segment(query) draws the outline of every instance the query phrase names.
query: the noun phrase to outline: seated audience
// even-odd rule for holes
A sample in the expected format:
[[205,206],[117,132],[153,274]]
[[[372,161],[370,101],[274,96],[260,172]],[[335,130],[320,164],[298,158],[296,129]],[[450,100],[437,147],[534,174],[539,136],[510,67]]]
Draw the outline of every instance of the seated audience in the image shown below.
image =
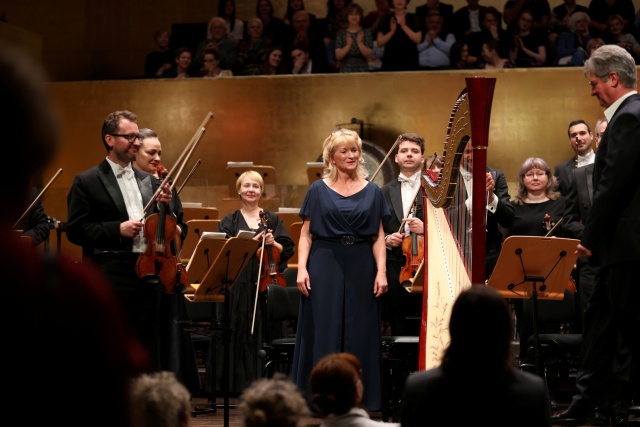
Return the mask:
[[454,34],[444,32],[443,27],[443,18],[438,12],[433,13],[429,13],[426,18],[426,31],[423,42],[418,44],[417,47],[419,54],[419,64],[421,69],[441,69],[449,67],[450,63],[449,55],[451,47],[455,41]]
[[303,44],[294,46],[291,52],[291,61],[292,63],[291,74],[310,74],[327,73],[328,70],[325,64],[321,62],[319,63],[310,57],[310,55],[306,45]]
[[287,74],[284,63],[283,58],[284,52],[282,46],[278,45],[272,45],[267,51],[263,64],[260,69],[259,74],[262,75],[268,75]]
[[164,71],[172,67],[174,62],[174,53],[170,48],[171,39],[169,30],[162,28],[156,31],[154,35],[154,41],[156,45],[156,50],[148,54],[145,59],[145,66],[144,77],[149,78],[156,78],[161,76]]
[[586,49],[586,57],[589,58],[594,50],[601,46],[605,45],[605,43],[603,39],[597,37],[593,37],[587,44]]
[[463,40],[456,40],[451,47],[449,56],[450,60],[450,64],[449,69],[470,69],[477,68],[477,64],[474,62],[470,62],[469,57],[469,51],[468,44]]
[[206,39],[202,40],[197,47],[194,62],[194,67],[198,70],[202,70],[204,66],[204,51],[208,49],[217,49],[220,55],[220,65],[222,69],[234,70],[237,56],[237,41],[229,37],[227,33],[227,26],[224,18],[218,17],[214,17],[209,21],[208,30],[209,34]]
[[186,427],[190,426],[191,406],[191,395],[185,386],[178,381],[174,373],[169,371],[157,371],[152,373],[147,373],[133,379],[131,383],[132,414],[134,425],[138,427]]
[[546,35],[549,29],[551,13],[549,2],[546,0],[507,0],[503,9],[504,21],[507,25],[507,30],[512,31],[517,27],[521,14],[527,9],[531,15],[532,20],[531,24],[531,28],[538,32],[542,33]]
[[337,33],[335,43],[335,56],[339,64],[339,73],[362,72],[369,72],[368,60],[372,57],[373,39],[371,33],[368,29],[363,28],[362,23],[364,11],[360,5],[353,3],[346,7],[347,19],[347,27],[339,30]]
[[309,409],[306,401],[299,392],[294,383],[282,374],[275,374],[272,378],[256,380],[243,391],[240,397],[240,408],[242,415],[242,427],[304,427],[303,418],[309,415]]
[[589,32],[589,26],[590,18],[586,12],[575,12],[569,19],[567,23],[569,30],[561,33],[558,39],[556,47],[556,56],[555,65],[561,65],[582,66],[587,57],[586,52],[587,43],[593,38]]
[[616,44],[629,52],[634,58],[637,64],[640,57],[640,45],[635,37],[630,33],[624,31],[624,19],[619,15],[615,14],[610,16],[607,20],[607,30],[603,38],[606,44]]
[[[313,61],[319,66],[327,70],[329,69],[327,57],[327,52],[323,34],[319,28],[319,26],[312,21],[311,14],[303,10],[299,10],[294,13],[292,18],[293,20],[292,26],[286,43],[285,50],[291,54],[294,46],[299,46],[306,45],[306,50]],[[291,65],[290,58],[285,58],[287,64],[289,69]]]
[[429,14],[433,13],[437,13],[441,15],[443,19],[443,30],[447,33],[454,33],[453,27],[454,19],[454,8],[452,4],[445,3],[438,0],[426,0],[424,4],[416,7],[415,11],[422,33],[425,34],[427,29],[426,24],[426,19]]
[[[294,14],[299,11],[306,11],[305,7],[304,0],[287,0],[287,7],[283,21],[286,25],[293,26]],[[317,23],[316,15],[311,13],[307,12],[309,17],[310,23],[315,27]]]
[[501,57],[498,49],[498,42],[495,40],[487,40],[483,45],[482,56],[483,60],[479,67],[483,69],[491,69],[514,68],[515,66],[510,60],[505,58]]
[[262,22],[259,18],[255,17],[248,20],[247,36],[242,40],[238,46],[238,55],[236,61],[236,75],[254,75],[259,74],[261,67],[265,60],[268,48],[272,45],[272,41],[263,35],[263,26]]
[[612,15],[621,15],[623,22],[623,33],[634,33],[635,8],[633,0],[590,0],[588,3],[587,12],[591,18],[590,27],[591,34],[595,37],[605,38],[605,34],[607,31],[607,20]]
[[227,33],[231,39],[238,43],[245,37],[245,28],[244,21],[237,18],[235,0],[220,0],[218,3],[218,16],[222,18],[226,21],[226,25]]
[[222,69],[220,66],[220,56],[219,52],[215,49],[209,49],[204,51],[204,68],[201,72],[201,76],[207,78],[226,77],[233,76],[233,72],[230,70]]
[[309,381],[313,405],[323,419],[322,425],[326,427],[355,426],[367,427],[384,426],[390,426],[399,427],[399,424],[378,422],[370,419],[369,413],[360,406],[364,389],[362,378],[362,366],[355,354],[343,353],[328,354],[319,360],[312,370]]
[[286,41],[289,30],[289,26],[281,19],[275,16],[274,15],[274,8],[271,0],[258,0],[256,6],[256,16],[263,22],[263,34],[275,44],[279,45],[283,45]]
[[163,78],[175,78],[179,79],[192,77],[194,74],[192,70],[192,50],[187,47],[182,47],[177,49],[175,53],[174,66],[164,71],[161,76]]
[[438,367],[412,373],[407,379],[402,400],[400,418],[402,427],[410,427],[460,425],[487,425],[501,427],[517,426],[528,427],[550,426],[551,410],[544,379],[536,375],[516,369],[511,354],[511,341],[513,336],[511,312],[505,298],[493,288],[478,283],[464,290],[456,297],[449,320],[450,341],[443,354],[441,363]]
[[501,56],[506,57],[511,44],[508,33],[502,28],[501,21],[501,15],[499,11],[493,7],[487,7],[480,15],[480,20],[481,28],[480,32],[474,32],[465,37],[469,47],[469,62],[477,62],[481,60],[482,52],[482,46],[485,41],[492,40],[498,41],[499,45],[499,49]]
[[483,13],[488,7],[479,4],[479,0],[466,0],[467,5],[456,10],[453,16],[453,22],[452,31],[457,40],[464,40],[474,32],[480,32],[482,28],[481,25],[481,17]]

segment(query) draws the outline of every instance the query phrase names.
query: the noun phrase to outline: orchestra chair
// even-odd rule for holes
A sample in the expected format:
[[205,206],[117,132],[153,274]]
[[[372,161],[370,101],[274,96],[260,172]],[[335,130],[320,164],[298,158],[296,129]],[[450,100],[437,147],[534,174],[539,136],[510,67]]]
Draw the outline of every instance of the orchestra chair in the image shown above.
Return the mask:
[[382,335],[381,346],[383,358],[382,368],[383,372],[383,378],[381,417],[384,422],[399,422],[400,418],[400,405],[406,379],[413,372],[418,371],[419,347],[419,336],[396,336]]
[[[282,222],[287,232],[290,232],[291,226],[293,223],[302,221],[299,215],[299,208],[279,208],[279,210],[275,212],[276,214]],[[297,241],[294,242],[297,244]]]
[[180,261],[186,265],[190,260],[203,232],[215,232],[221,220],[217,219],[211,219],[207,220],[203,219],[191,219],[186,222],[188,227],[187,235],[182,245],[180,252]]
[[246,171],[251,170],[255,171],[261,174],[264,182],[264,188],[260,203],[263,208],[272,212],[277,212],[280,205],[281,195],[280,188],[277,182],[277,176],[275,167],[268,165],[253,165],[253,162],[227,162],[227,167],[225,173],[225,177],[229,190],[229,197],[223,198],[224,212],[227,213],[240,209],[242,206],[236,187],[236,182],[240,175]]
[[[290,375],[292,367],[295,344],[295,335],[297,324],[299,303],[300,299],[300,292],[296,286],[291,286],[283,287],[277,284],[268,284],[266,292],[266,298],[264,304],[264,316],[266,321],[264,347],[259,352],[259,356],[263,359],[264,365],[264,376],[270,378],[277,372],[279,372]],[[287,337],[273,339],[269,336],[270,324],[280,324],[284,321],[288,332]]]
[[183,217],[185,222],[196,219],[199,220],[214,220],[218,219],[219,215],[219,210],[214,207],[199,207],[183,206]]
[[[538,300],[538,325],[548,324],[559,325],[559,333],[542,333],[538,334],[539,348],[539,361],[542,374],[546,382],[552,404],[560,400],[570,399],[577,392],[575,388],[575,378],[579,364],[579,356],[582,339],[582,333],[571,333],[571,325],[577,323],[579,314],[574,291],[568,287],[564,291],[564,297],[560,300]],[[535,338],[530,336],[527,343],[527,360],[520,363],[520,369],[535,373],[536,367],[533,361],[535,352]],[[533,304],[531,299],[523,299],[523,312],[528,319],[533,320]]]
[[289,234],[295,245],[294,248],[294,253],[287,262],[287,268],[295,268],[297,271],[298,253],[298,248],[301,230],[303,224],[302,220],[291,224],[288,230]]

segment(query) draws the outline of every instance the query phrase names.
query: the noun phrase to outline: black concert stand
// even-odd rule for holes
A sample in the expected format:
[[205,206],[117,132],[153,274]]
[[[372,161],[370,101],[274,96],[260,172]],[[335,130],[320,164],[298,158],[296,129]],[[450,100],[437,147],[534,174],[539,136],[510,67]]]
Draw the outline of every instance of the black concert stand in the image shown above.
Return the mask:
[[[258,248],[259,242],[253,239],[239,238],[234,237],[222,242],[214,239],[200,241],[194,252],[194,256],[188,266],[188,271],[191,284],[188,288],[185,297],[189,302],[200,302],[211,303],[223,301],[223,320],[220,328],[215,328],[215,318],[208,329],[223,329],[223,376],[222,389],[224,400],[224,427],[229,427],[229,365],[230,361],[229,350],[231,338],[231,330],[229,325],[230,315],[230,304],[229,293],[236,280]],[[190,271],[198,272],[200,263],[206,262],[211,249],[216,248],[222,246],[216,254],[216,260],[209,267],[201,280],[196,276],[191,276]],[[191,415],[210,414],[216,412],[215,384],[212,384],[212,400],[210,408],[195,408]]]
[[548,299],[559,300],[563,299],[565,290],[577,257],[575,250],[580,240],[551,237],[523,236],[511,236],[504,241],[496,266],[486,283],[500,292],[505,298],[526,299],[531,299],[533,308],[533,319],[534,355],[536,373],[540,376],[538,318],[538,299]]

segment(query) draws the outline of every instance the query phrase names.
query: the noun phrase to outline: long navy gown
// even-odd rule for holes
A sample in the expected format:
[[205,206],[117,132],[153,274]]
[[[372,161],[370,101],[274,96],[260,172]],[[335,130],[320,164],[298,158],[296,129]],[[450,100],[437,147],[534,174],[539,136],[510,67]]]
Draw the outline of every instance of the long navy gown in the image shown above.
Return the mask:
[[367,410],[374,411],[380,409],[382,384],[381,368],[382,360],[380,345],[381,337],[379,303],[373,292],[377,269],[372,250],[373,237],[377,236],[381,219],[386,222],[391,215],[380,188],[370,181],[360,192],[348,197],[343,197],[329,188],[321,179],[311,185],[302,204],[300,215],[303,220],[310,220],[310,229],[313,239],[307,265],[311,288],[309,297],[301,297],[293,365],[292,379],[310,402],[308,382],[312,368],[322,357],[330,353],[347,352],[356,355],[362,364],[364,392],[362,403]]

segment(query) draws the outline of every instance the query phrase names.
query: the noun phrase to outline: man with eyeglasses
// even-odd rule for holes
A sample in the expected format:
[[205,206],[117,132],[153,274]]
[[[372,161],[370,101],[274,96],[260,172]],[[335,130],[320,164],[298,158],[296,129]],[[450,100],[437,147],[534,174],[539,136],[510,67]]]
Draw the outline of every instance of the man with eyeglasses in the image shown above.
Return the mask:
[[605,425],[608,421],[615,425],[629,425],[626,413],[609,420],[605,407],[608,379],[612,373],[612,360],[618,351],[618,340],[628,347],[631,356],[630,385],[635,398],[639,398],[640,376],[639,366],[640,352],[640,289],[637,277],[640,254],[640,229],[638,223],[640,212],[640,188],[636,176],[640,163],[640,97],[637,92],[637,70],[634,58],[624,49],[616,45],[605,45],[595,50],[584,66],[584,74],[590,85],[591,95],[597,98],[608,121],[607,128],[598,148],[593,171],[593,202],[584,226],[580,243],[576,248],[577,255],[600,268],[586,308],[579,368],[576,379],[577,393],[566,411],[552,417],[553,425]]
[[[132,162],[135,158],[140,145],[140,138],[136,114],[123,110],[110,113],[102,124],[102,140],[108,156],[98,165],[75,176],[67,198],[68,217],[67,237],[71,243],[81,246],[84,258],[98,265],[112,283],[138,336],[146,346],[151,357],[153,370],[159,368],[157,321],[161,292],[160,282],[150,277],[141,279],[136,272],[137,261],[147,244],[144,233],[144,219],[147,215],[158,211],[155,203],[148,206],[160,184],[151,174],[132,168]],[[172,197],[167,184],[155,199],[159,203],[170,203]]]

